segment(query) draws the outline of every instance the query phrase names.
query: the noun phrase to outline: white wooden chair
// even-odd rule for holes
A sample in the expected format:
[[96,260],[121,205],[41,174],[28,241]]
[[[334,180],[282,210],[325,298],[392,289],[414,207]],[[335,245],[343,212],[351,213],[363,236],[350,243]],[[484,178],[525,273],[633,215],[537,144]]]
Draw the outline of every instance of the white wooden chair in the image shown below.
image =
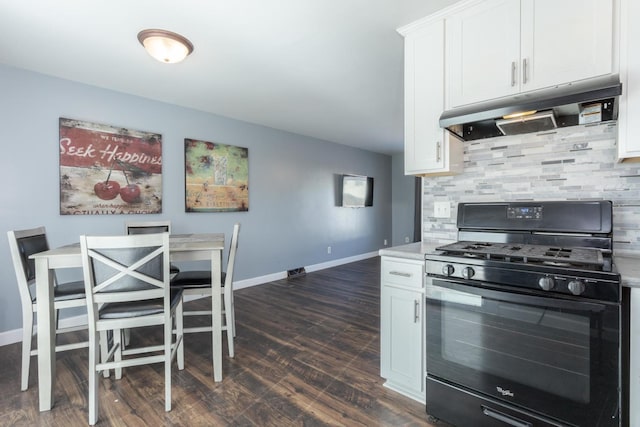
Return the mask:
[[[37,311],[37,302],[35,296],[35,261],[28,258],[32,254],[48,250],[49,247],[44,226],[30,229],[8,231],[8,239],[20,295],[23,319],[22,342],[21,391],[28,390],[28,385],[31,356],[37,355],[38,349],[32,349],[32,338],[34,334],[34,318]],[[76,307],[82,307],[86,305],[84,281],[76,281],[65,283],[58,283],[54,281],[54,308],[56,312],[56,336],[63,333],[86,329],[86,325],[62,329],[58,328],[58,316],[61,309]],[[62,345],[56,345],[55,351],[57,352],[87,347],[89,342],[85,341]]]
[[[234,227],[229,252],[226,270],[221,276],[222,286],[221,290],[222,294],[224,320],[222,330],[227,332],[228,349],[230,357],[234,357],[234,346],[233,339],[236,335],[235,326],[235,318],[233,292],[233,274],[239,238],[240,224],[236,223]],[[212,278],[210,270],[194,270],[190,271],[182,271],[171,280],[171,288],[184,289],[184,296],[195,296],[196,298],[207,297],[211,298],[211,284]],[[184,316],[212,316],[211,310],[184,310]],[[184,329],[184,333],[209,332],[212,330],[211,325],[200,327],[189,327]]]
[[[137,234],[149,234],[166,232],[171,234],[171,222],[167,220],[161,220],[157,221],[129,221],[125,222],[126,235]],[[173,264],[170,264],[170,272],[173,278],[179,271],[179,268]]]
[[[100,371],[114,369],[117,379],[121,378],[122,368],[154,363],[164,363],[165,379],[165,411],[171,411],[171,363],[177,355],[178,369],[184,369],[182,306],[182,293],[180,289],[171,289],[169,271],[169,233],[120,236],[81,236],[80,240],[86,292],[89,329],[89,424],[94,425],[98,418],[98,380]],[[163,344],[139,348],[123,348],[121,330],[146,326],[163,325]],[[107,349],[107,331],[113,331],[112,343]],[[174,322],[176,337],[173,341]],[[102,359],[98,354],[103,347]]]
[[125,222],[125,226],[126,234],[150,234],[166,232],[171,233],[171,225],[170,221],[166,220],[161,220],[159,221],[129,221]]

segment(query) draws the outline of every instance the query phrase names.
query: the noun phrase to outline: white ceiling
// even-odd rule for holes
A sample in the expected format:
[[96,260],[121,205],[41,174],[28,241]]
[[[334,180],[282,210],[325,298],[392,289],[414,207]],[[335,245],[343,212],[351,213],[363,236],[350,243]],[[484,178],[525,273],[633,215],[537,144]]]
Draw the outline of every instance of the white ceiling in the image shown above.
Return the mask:
[[[0,0],[0,63],[101,87],[373,151],[390,154],[403,151],[403,40],[395,29],[451,4],[457,0],[102,0]],[[136,39],[138,31],[148,28],[162,28],[182,34],[194,44],[195,50],[183,63],[163,64],[148,56]]]

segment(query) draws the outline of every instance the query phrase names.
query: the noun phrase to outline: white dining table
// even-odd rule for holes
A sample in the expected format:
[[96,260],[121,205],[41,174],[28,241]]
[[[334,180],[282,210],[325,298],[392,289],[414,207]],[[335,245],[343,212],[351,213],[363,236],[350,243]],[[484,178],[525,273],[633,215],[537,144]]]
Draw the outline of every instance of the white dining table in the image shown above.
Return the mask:
[[[37,324],[38,372],[39,404],[40,412],[52,409],[55,381],[56,354],[55,350],[56,334],[55,313],[53,301],[54,270],[58,269],[83,267],[79,242],[34,254],[30,258],[35,259],[36,277]],[[213,370],[214,381],[219,382],[222,378],[221,267],[222,253],[224,249],[224,233],[198,233],[170,235],[170,261],[189,261],[210,260],[212,275],[212,336]]]

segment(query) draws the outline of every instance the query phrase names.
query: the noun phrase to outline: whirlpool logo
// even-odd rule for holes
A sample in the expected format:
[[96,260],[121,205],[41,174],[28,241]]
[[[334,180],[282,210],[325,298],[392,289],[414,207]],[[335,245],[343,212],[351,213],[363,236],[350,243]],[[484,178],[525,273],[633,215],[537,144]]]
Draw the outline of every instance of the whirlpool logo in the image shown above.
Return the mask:
[[514,397],[514,393],[509,390],[503,388],[499,386],[497,386],[496,389],[502,396]]

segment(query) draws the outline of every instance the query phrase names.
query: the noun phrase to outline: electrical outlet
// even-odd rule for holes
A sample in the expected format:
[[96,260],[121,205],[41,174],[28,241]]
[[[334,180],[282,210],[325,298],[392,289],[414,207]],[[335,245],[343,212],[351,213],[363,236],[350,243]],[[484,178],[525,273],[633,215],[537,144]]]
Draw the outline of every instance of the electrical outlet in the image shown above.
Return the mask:
[[387,243],[387,239],[384,239],[384,243],[383,241],[384,246],[387,246],[388,242]]
[[410,243],[410,239],[407,235],[404,240],[405,240],[405,243]]
[[332,250],[331,246],[328,246],[327,249],[327,254],[331,254]]
[[450,203],[448,202],[434,202],[434,217],[439,218],[450,218],[451,213],[450,208]]

